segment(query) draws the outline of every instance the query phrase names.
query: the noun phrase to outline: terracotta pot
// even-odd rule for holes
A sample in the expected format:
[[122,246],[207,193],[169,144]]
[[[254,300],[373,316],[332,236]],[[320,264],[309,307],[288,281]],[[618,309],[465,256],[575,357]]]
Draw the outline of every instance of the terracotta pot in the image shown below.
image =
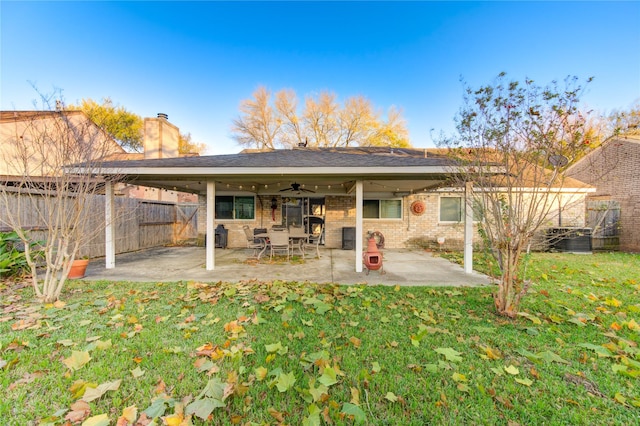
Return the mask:
[[87,259],[79,259],[73,261],[68,277],[70,279],[77,279],[85,277],[85,273],[89,260]]

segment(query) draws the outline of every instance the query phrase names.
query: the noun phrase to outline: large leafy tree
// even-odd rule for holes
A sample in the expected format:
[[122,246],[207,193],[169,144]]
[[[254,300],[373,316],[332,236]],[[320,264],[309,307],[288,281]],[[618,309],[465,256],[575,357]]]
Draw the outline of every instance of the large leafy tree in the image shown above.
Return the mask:
[[204,153],[207,147],[206,144],[194,142],[190,133],[180,133],[179,138],[178,150],[180,154],[200,154]]
[[494,297],[495,307],[500,314],[512,317],[517,314],[521,299],[527,294],[530,283],[524,275],[522,258],[530,246],[536,233],[546,225],[549,219],[577,201],[565,198],[562,189],[565,185],[564,171],[590,149],[590,138],[594,136],[586,114],[580,112],[580,99],[585,87],[575,77],[541,86],[529,79],[522,82],[508,80],[504,72],[491,84],[475,88],[464,84],[464,101],[457,118],[457,136],[442,141],[458,162],[466,167],[452,171],[452,181],[471,191],[473,202],[481,211],[483,219],[480,228],[485,243],[500,268],[500,279]]
[[89,118],[112,137],[125,149],[131,151],[141,151],[143,142],[143,121],[142,117],[125,109],[124,107],[115,105],[108,96],[99,103],[90,98],[82,100],[80,105],[76,106],[70,106],[69,109],[79,109],[86,113]]
[[369,100],[361,96],[347,98],[341,106],[334,93],[324,91],[315,96],[306,96],[301,110],[295,91],[288,89],[282,90],[272,95],[270,91],[261,85],[253,94],[253,98],[244,100],[240,104],[241,115],[232,122],[232,136],[240,145],[260,149],[271,149],[279,147],[289,147],[301,144],[318,147],[377,146],[410,147],[406,125],[399,109],[390,108],[385,119],[374,108]]
[[[121,106],[115,106],[111,98],[105,97],[100,103],[88,98],[83,100],[79,106],[71,106],[67,109],[79,109],[86,113],[89,118],[113,138],[126,150],[139,152],[143,150],[144,126],[144,121],[142,117],[128,110]],[[201,154],[206,150],[206,145],[202,143],[194,142],[190,133],[180,133],[178,150],[180,154],[190,154],[194,153]]]

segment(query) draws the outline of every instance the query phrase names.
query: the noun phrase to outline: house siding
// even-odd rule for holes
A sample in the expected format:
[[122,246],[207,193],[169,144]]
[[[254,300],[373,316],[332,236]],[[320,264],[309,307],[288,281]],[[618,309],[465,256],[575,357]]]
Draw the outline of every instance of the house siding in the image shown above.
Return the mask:
[[640,137],[630,137],[611,140],[590,155],[584,158],[570,170],[571,176],[597,187],[597,191],[589,197],[597,200],[606,198],[620,202],[620,250],[631,252],[640,252],[640,178]]
[[[391,249],[406,248],[461,250],[464,245],[464,222],[439,222],[440,197],[446,196],[465,197],[460,192],[454,193],[443,192],[411,195],[402,197],[402,219],[363,219],[364,237],[369,232],[380,232],[384,238],[384,246]],[[347,195],[342,196],[328,195],[325,199],[325,248],[342,249],[343,227],[355,227],[355,197]],[[272,195],[256,196],[256,219],[251,221],[243,220],[218,220],[214,225],[223,224],[228,231],[228,248],[239,248],[247,246],[243,226],[247,225],[253,228],[268,228],[282,223],[281,206],[281,196],[275,196],[278,202],[274,221],[270,207]],[[567,194],[562,196],[562,226],[584,226],[585,212],[584,194]],[[203,243],[206,230],[206,196],[199,195],[198,223],[199,241]],[[412,213],[410,207],[413,202],[418,200],[424,202],[426,208],[423,214],[419,215]],[[558,210],[551,212],[547,221],[548,226],[558,226]],[[474,242],[476,246],[481,244],[477,224],[474,224]],[[444,244],[438,244],[438,238],[444,238]]]

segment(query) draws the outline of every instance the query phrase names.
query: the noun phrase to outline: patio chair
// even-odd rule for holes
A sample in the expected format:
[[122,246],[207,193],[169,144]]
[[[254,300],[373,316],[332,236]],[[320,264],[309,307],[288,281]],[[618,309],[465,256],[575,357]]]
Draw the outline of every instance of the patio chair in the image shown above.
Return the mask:
[[300,254],[304,259],[304,250],[303,246],[304,242],[308,239],[308,235],[305,231],[304,227],[300,225],[300,226],[291,225],[289,228],[289,234],[291,253],[293,255],[296,249],[300,252]]
[[282,253],[286,253],[288,262],[290,254],[289,235],[288,230],[284,229],[271,229],[268,233],[269,237],[270,255],[270,259],[272,259],[274,254],[278,252]]
[[253,257],[258,258],[261,251],[265,248],[265,244],[263,240],[259,239],[254,239],[253,233],[248,225],[243,225],[243,229],[245,233],[247,241],[247,248],[253,249]]
[[322,239],[323,230],[325,229],[323,225],[318,232],[313,234],[309,235],[308,241],[305,241],[302,246],[303,252],[303,259],[304,257],[304,252],[308,249],[312,250],[315,249],[318,260],[321,256],[320,255],[319,246]]

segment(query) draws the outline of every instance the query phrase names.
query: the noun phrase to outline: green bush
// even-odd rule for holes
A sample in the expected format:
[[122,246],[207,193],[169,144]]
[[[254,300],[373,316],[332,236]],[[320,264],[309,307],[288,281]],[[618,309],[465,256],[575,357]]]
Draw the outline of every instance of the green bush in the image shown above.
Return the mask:
[[[0,232],[0,277],[11,276],[16,276],[21,274],[28,269],[28,265],[26,255],[23,249],[21,251],[22,242],[17,233],[14,231],[5,233]],[[32,249],[33,258],[36,259],[40,257],[42,253],[38,248],[40,244],[37,242],[31,242],[30,246]]]

